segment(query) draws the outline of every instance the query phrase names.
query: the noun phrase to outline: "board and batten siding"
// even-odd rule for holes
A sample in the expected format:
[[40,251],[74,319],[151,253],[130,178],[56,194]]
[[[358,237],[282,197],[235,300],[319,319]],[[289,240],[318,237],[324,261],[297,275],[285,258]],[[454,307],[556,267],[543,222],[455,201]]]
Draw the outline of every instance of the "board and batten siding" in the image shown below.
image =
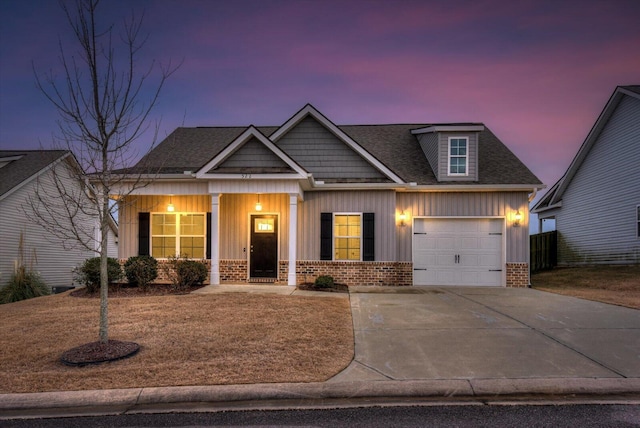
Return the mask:
[[640,239],[637,235],[637,207],[640,203],[640,100],[628,96],[623,97],[564,192],[562,199],[562,207],[556,212],[556,228],[559,234],[558,262],[562,264],[593,263],[640,263]]
[[[25,261],[27,266],[32,266],[39,274],[49,288],[58,287],[67,287],[73,285],[73,277],[72,270],[88,258],[96,256],[96,252],[89,250],[70,240],[63,245],[62,240],[52,236],[42,227],[35,223],[31,218],[28,197],[34,195],[36,190],[36,180],[32,180],[0,201],[0,234],[2,245],[0,245],[0,287],[5,285],[10,278],[14,270],[14,264],[18,259],[20,234],[23,232]],[[52,171],[42,173],[38,180],[41,189],[52,195],[57,191],[53,183]],[[70,189],[78,185],[68,175],[63,176],[66,163],[62,162],[56,165],[58,177],[62,177],[66,189]],[[78,224],[83,224],[92,236],[95,232],[94,227],[99,223],[91,217],[76,220]]]
[[[286,260],[288,254],[289,194],[261,194],[260,199],[263,209],[259,212],[255,211],[255,206],[259,196],[255,194],[222,194],[220,198],[220,259],[247,259],[249,214],[279,214],[279,234],[280,260]],[[211,195],[184,195],[164,196],[146,196],[130,196],[125,203],[120,204],[120,258],[126,258],[137,255],[138,249],[138,212],[165,212],[169,201],[174,205],[176,213],[183,212],[211,212]]]
[[312,174],[316,180],[348,178],[361,179],[385,179],[384,175],[366,161],[357,153],[334,135],[312,117],[306,117],[276,142],[275,144],[290,156],[297,163]]
[[320,260],[320,221],[321,213],[326,212],[335,213],[339,212],[354,213],[361,213],[370,212],[375,214],[374,225],[374,248],[376,261],[395,261],[396,236],[395,231],[395,192],[391,191],[328,191],[326,192],[306,192],[304,199],[298,206],[298,260]]
[[[529,236],[528,229],[529,219],[528,192],[415,192],[405,193],[399,192],[396,197],[398,210],[403,210],[408,214],[407,226],[398,228],[398,238],[397,243],[398,261],[412,261],[411,251],[412,237],[411,218],[420,216],[449,217],[506,217],[506,262],[510,263],[523,262],[529,263]],[[523,217],[520,226],[514,227],[511,220],[514,213],[519,210]]]

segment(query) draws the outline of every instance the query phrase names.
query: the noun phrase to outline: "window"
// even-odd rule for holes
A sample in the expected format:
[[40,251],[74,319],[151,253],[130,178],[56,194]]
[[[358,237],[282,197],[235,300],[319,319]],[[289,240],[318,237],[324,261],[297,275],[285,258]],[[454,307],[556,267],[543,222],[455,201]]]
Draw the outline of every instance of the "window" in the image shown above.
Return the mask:
[[334,260],[361,260],[361,234],[362,214],[334,214]]
[[448,175],[468,175],[468,137],[449,137],[449,156]]
[[205,258],[206,226],[205,213],[153,213],[151,216],[151,255],[156,258],[167,258],[172,256],[181,255],[190,258]]

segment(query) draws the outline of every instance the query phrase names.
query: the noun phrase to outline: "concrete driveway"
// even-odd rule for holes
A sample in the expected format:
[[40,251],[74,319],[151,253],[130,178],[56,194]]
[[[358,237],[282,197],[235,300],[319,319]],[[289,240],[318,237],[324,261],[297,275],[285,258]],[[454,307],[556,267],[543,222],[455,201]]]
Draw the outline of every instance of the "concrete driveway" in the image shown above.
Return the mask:
[[355,359],[349,367],[329,381],[334,382],[350,381],[507,378],[516,379],[541,378],[640,378],[640,311],[527,289],[495,288],[417,288],[355,287],[350,295],[355,334]]

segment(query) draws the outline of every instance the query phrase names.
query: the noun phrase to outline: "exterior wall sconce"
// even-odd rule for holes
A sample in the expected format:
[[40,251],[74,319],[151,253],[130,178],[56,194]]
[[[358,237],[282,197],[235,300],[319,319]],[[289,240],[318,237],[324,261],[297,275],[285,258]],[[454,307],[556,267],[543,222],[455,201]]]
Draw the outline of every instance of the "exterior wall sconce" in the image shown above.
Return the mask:
[[261,211],[262,209],[262,204],[260,202],[260,196],[258,193],[258,200],[255,206],[255,210],[257,211]]
[[513,216],[513,225],[514,227],[518,227],[522,224],[521,223],[523,217],[522,214],[518,209],[515,214]]
[[404,210],[402,210],[398,217],[399,221],[399,225],[403,227],[406,226],[407,215],[406,214]]
[[173,204],[172,203],[172,195],[170,195],[170,201],[167,207],[167,211],[170,212],[174,212],[175,208]]

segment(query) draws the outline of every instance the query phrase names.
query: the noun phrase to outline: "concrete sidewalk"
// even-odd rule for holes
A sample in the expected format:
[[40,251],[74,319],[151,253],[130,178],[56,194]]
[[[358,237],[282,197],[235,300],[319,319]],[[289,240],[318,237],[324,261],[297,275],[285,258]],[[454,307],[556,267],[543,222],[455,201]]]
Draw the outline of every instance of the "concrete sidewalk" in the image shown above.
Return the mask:
[[[0,418],[180,411],[198,411],[246,408],[278,408],[358,405],[394,401],[504,401],[528,398],[548,399],[604,397],[640,401],[640,311],[525,289],[485,288],[405,288],[355,287],[350,294],[322,293],[318,295],[340,298],[350,297],[355,333],[355,358],[349,367],[328,381],[319,383],[143,388],[120,390],[82,391],[0,395]],[[311,292],[299,292],[290,287],[266,286],[225,286],[202,289],[202,293],[239,292],[317,295]]]

